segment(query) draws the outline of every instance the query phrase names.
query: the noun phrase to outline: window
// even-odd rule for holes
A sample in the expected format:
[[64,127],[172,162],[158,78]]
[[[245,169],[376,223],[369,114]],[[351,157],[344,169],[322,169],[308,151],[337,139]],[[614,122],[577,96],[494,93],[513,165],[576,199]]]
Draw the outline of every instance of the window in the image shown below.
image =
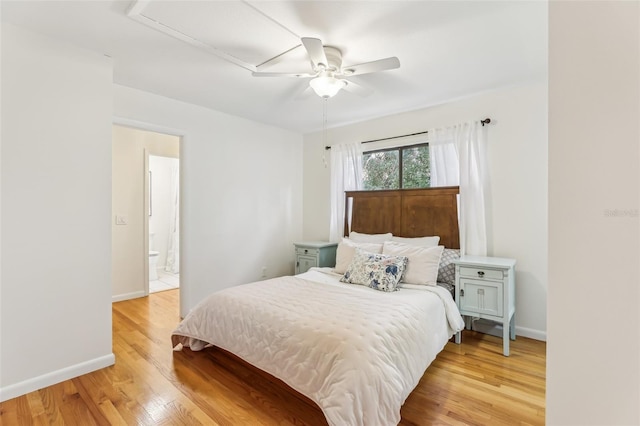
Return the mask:
[[363,184],[365,190],[399,189],[404,188],[424,188],[430,186],[430,165],[428,144],[416,145],[364,152],[363,157]]

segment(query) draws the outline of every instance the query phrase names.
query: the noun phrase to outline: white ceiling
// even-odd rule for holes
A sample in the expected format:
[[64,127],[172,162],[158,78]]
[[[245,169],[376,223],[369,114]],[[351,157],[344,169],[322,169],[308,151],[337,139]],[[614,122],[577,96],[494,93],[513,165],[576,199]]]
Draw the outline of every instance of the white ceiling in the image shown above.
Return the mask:
[[[351,77],[357,84],[374,89],[374,93],[364,98],[343,90],[328,102],[328,125],[334,126],[437,104],[481,92],[545,79],[547,66],[547,4],[543,1],[167,1],[2,1],[1,13],[2,20],[111,56],[114,64],[114,83],[143,90],[303,133],[319,130],[322,125],[322,99],[309,92],[307,79],[253,77],[250,70],[275,56],[286,53],[259,70],[282,72],[310,72],[310,65],[299,37],[316,37],[342,50],[344,66],[394,56],[402,63],[399,69]],[[166,31],[150,28],[150,23]]]

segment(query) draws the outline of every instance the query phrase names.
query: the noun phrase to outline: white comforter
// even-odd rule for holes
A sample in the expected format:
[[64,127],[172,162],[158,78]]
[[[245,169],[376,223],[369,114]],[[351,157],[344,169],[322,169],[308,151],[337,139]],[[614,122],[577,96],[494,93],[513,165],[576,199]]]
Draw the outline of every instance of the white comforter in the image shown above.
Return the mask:
[[439,287],[429,287],[419,290],[405,288],[393,293],[380,292],[366,287],[338,282],[339,276],[315,268],[307,273],[293,277],[283,277],[234,287],[214,293],[194,308],[171,335],[174,346],[181,344],[195,350],[201,350],[209,343],[229,351],[257,367],[280,379],[318,404],[330,425],[394,425],[400,421],[400,409],[405,400],[418,383],[426,369],[454,333],[462,329],[464,323],[449,292]]

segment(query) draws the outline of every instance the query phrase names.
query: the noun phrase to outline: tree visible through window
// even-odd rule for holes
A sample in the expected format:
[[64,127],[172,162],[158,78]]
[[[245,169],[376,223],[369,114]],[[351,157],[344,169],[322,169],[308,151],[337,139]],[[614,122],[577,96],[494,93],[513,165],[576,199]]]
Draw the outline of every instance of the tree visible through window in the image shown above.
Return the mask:
[[428,144],[417,145],[367,152],[363,153],[363,182],[365,190],[373,190],[430,187],[429,155]]

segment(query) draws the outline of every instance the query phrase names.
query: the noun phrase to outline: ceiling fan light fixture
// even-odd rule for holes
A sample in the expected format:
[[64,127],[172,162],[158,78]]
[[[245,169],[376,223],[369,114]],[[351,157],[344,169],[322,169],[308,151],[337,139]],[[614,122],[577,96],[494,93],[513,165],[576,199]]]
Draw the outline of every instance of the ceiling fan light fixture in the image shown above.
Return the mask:
[[331,75],[321,75],[311,80],[310,80],[309,84],[316,94],[321,97],[325,98],[329,98],[335,96],[340,90],[346,86],[346,81],[341,79],[337,79]]

